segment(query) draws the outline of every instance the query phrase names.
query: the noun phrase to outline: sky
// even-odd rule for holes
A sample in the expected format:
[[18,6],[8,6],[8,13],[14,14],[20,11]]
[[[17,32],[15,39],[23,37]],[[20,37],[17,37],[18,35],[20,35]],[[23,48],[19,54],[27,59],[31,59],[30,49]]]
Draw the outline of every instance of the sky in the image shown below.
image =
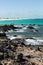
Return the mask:
[[2,17],[7,18],[5,17],[14,18],[18,18],[16,17],[23,18],[43,18],[43,0],[0,0],[0,17]]

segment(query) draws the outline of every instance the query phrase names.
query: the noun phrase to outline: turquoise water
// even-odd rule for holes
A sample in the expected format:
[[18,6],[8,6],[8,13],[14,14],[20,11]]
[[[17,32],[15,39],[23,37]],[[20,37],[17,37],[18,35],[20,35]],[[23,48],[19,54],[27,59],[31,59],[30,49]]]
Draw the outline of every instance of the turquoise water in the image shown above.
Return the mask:
[[43,24],[43,19],[27,19],[25,20],[0,20],[0,25],[3,25],[8,24],[6,25],[13,24]]

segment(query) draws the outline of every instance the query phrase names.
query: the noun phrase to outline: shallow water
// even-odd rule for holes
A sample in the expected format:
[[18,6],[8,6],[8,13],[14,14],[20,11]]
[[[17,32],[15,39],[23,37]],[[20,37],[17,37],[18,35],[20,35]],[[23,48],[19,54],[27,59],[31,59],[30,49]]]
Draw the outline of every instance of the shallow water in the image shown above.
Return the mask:
[[[26,26],[22,25],[21,29],[16,29],[16,31],[10,31],[6,32],[6,35],[8,35],[10,39],[10,35],[11,36],[17,35],[17,38],[19,36],[21,38],[25,38],[23,39],[29,38],[27,39],[32,38],[36,40],[42,40],[43,42],[43,25],[30,25],[35,28],[33,29],[28,28],[29,25],[24,25]],[[18,27],[18,25],[15,26]],[[20,26],[19,25],[19,27],[20,27]],[[39,31],[36,31],[37,30]],[[36,44],[36,43],[35,42],[35,44]]]
[[[14,31],[13,30],[7,33],[9,35],[15,35],[13,34],[18,35],[22,35],[29,36],[27,35],[31,36],[35,37],[33,36],[38,37],[43,37],[43,26],[34,25],[36,26],[32,26],[36,29],[31,29],[27,28],[28,26],[26,28],[26,26],[21,29],[16,29],[18,30]],[[36,31],[35,33],[34,30],[38,30],[38,32]],[[37,27],[37,26],[38,26],[39,27]],[[36,28],[35,28],[35,27],[36,27]]]
[[[43,19],[27,19],[25,20],[0,20],[0,25],[8,25],[12,24],[16,27],[21,27],[21,29],[11,30],[7,32],[6,31],[6,36],[10,37],[9,38],[14,36],[15,35],[20,38],[25,38],[23,39],[29,38],[27,39],[32,38],[33,38],[37,40],[42,40],[43,42]],[[28,26],[31,25],[35,28],[33,29],[29,29]],[[37,30],[39,31],[36,31]]]

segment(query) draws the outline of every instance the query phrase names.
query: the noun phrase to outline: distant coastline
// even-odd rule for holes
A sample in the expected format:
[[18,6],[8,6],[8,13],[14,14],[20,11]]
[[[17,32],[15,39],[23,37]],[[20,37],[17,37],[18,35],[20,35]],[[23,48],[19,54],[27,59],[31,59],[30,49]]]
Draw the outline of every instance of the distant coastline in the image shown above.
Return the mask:
[[[28,20],[29,18],[0,18],[0,20]],[[30,18],[31,19],[43,19],[43,18]]]
[[29,18],[0,18],[0,20],[27,20]]

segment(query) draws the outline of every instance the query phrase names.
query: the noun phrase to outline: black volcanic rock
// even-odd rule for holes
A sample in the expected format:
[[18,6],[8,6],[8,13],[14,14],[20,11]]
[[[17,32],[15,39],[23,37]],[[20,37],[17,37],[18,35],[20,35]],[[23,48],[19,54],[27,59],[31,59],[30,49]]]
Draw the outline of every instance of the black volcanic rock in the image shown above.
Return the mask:
[[5,32],[12,29],[13,30],[17,28],[17,27],[12,26],[14,25],[3,25],[5,26],[0,26],[0,29],[4,31]]
[[23,59],[23,54],[21,52],[18,56],[18,59],[21,60]]
[[0,26],[0,30],[5,32],[12,29],[12,30],[21,29],[21,27],[16,27],[13,25],[2,25],[4,26]]
[[27,55],[26,57],[28,58],[32,58],[31,55]]
[[4,53],[0,52],[0,60],[3,60],[4,58]]
[[4,65],[1,63],[0,61],[0,65]]
[[29,29],[34,29],[34,27],[32,26],[28,26]]
[[17,62],[20,63],[27,61],[27,60],[23,58],[23,54],[21,52],[17,57]]
[[0,52],[4,53],[4,49],[2,48],[0,48]]
[[7,35],[4,33],[0,33],[0,37],[3,37]]

